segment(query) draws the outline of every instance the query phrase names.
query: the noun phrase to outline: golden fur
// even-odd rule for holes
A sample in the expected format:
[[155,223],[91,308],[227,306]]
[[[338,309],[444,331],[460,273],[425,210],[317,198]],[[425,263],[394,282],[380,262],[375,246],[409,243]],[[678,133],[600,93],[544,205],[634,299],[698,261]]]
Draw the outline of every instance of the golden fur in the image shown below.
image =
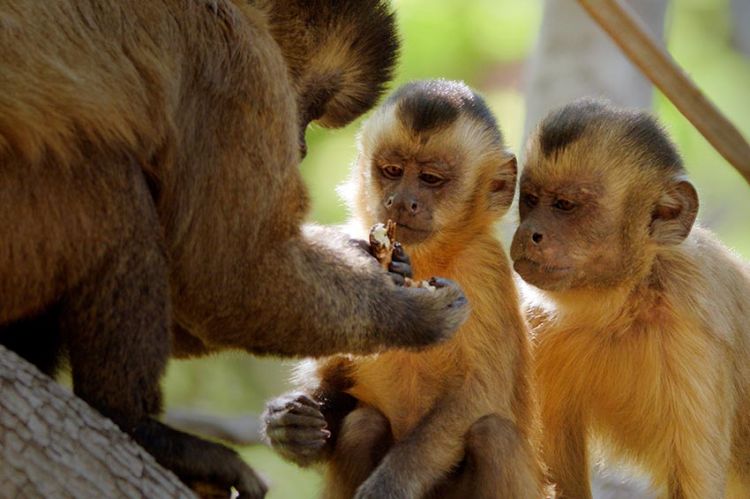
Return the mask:
[[450,284],[430,295],[394,286],[389,276],[341,234],[319,228],[302,229],[310,201],[298,167],[307,125],[314,120],[326,126],[343,126],[373,106],[391,76],[398,49],[394,15],[384,0],[44,0],[0,0],[0,307],[0,341],[52,376],[67,355],[76,394],[115,422],[186,483],[206,482],[226,492],[232,485],[244,496],[261,497],[266,486],[232,449],[169,429],[156,419],[161,409],[160,381],[169,356],[192,356],[225,349],[284,356],[329,355],[341,352],[371,353],[387,346],[421,348],[451,335],[468,314],[461,291]]
[[[549,280],[533,270],[528,274],[543,290],[530,289],[525,301],[533,331],[535,375],[543,422],[543,457],[562,497],[591,498],[589,481],[590,447],[601,442],[605,450],[645,468],[664,497],[691,498],[749,497],[750,485],[750,267],[720,244],[709,231],[696,227],[690,232],[697,207],[695,192],[687,182],[677,154],[658,126],[646,115],[583,102],[571,104],[547,118],[529,141],[528,158],[521,184],[521,204],[531,194],[530,207],[524,208],[511,253],[516,263],[529,256],[552,266],[563,263],[573,269],[569,280]],[[543,215],[539,212],[549,199],[572,198],[578,206],[565,214]],[[532,231],[543,236],[536,251],[526,241]]]
[[[370,475],[357,492],[357,497],[421,497],[432,492],[435,497],[462,497],[454,483],[443,486],[474,444],[490,479],[481,483],[464,484],[472,497],[538,497],[541,493],[541,471],[533,450],[535,419],[528,378],[529,350],[526,325],[522,317],[509,263],[499,240],[493,236],[492,224],[508,210],[515,186],[515,158],[505,151],[493,118],[472,116],[463,107],[453,122],[416,134],[402,119],[405,98],[398,92],[366,122],[360,135],[359,156],[348,192],[354,192],[355,214],[351,225],[356,234],[364,235],[372,224],[391,216],[381,211],[389,188],[381,183],[378,164],[394,152],[407,164],[413,161],[428,165],[441,161],[451,179],[436,202],[421,201],[432,214],[433,229],[425,241],[405,245],[418,281],[438,274],[457,281],[465,291],[471,305],[471,316],[452,339],[421,353],[393,350],[366,357],[338,357],[309,366],[297,377],[306,385],[324,384],[331,369],[347,374],[346,392],[356,399],[360,407],[346,418],[333,457],[329,460],[325,497],[350,497],[361,481]],[[468,99],[481,99],[461,84],[439,81],[413,84],[427,101],[458,93]],[[370,438],[350,420],[360,421],[374,409],[385,420],[369,424],[382,428]],[[378,438],[392,438],[393,446],[373,460],[361,450],[378,443]],[[490,414],[497,418],[478,425],[479,419]],[[352,461],[375,462],[352,469]],[[439,100],[435,105],[450,106],[452,101]],[[417,106],[409,112],[418,113],[424,110]]]

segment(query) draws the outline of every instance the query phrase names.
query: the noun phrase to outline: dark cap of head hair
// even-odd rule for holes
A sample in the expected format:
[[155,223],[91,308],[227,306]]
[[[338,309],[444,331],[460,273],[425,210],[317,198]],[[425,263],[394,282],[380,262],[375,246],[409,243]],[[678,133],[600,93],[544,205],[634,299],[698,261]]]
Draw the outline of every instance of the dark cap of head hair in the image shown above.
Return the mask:
[[405,84],[390,96],[386,105],[398,105],[397,114],[402,123],[417,133],[435,131],[449,126],[455,122],[462,113],[486,125],[487,129],[496,130],[499,140],[500,137],[496,120],[486,104],[483,98],[462,82],[438,79],[432,80],[417,81]]
[[667,134],[654,117],[643,111],[618,108],[603,100],[580,99],[552,111],[544,118],[539,127],[539,142],[542,154],[546,157],[559,153],[583,137],[585,132],[605,128],[613,130],[626,146],[636,148],[650,159],[649,163],[658,167],[672,169],[682,169],[682,163],[679,153]]

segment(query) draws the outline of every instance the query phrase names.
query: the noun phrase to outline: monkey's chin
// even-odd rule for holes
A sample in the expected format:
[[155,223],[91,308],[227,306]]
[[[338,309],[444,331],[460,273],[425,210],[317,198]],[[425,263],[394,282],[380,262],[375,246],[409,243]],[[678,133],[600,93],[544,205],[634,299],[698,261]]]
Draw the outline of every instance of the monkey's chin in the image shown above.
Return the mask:
[[396,236],[396,240],[407,245],[412,245],[421,243],[427,240],[431,234],[431,231],[427,230],[416,229],[399,223],[397,223]]
[[543,290],[554,291],[561,291],[570,287],[573,272],[571,267],[558,267],[541,264],[535,261],[525,258],[519,258],[513,262],[514,270],[528,283]]

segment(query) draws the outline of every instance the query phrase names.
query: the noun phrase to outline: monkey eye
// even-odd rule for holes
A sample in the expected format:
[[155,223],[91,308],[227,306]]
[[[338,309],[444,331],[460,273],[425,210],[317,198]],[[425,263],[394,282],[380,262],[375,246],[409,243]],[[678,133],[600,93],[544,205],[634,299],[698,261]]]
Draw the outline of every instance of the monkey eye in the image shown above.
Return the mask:
[[539,200],[538,197],[532,194],[528,193],[526,193],[523,197],[523,201],[525,205],[531,208],[535,207],[538,203]]
[[553,207],[555,208],[562,211],[569,211],[573,210],[576,206],[573,202],[563,199],[558,199],[554,202]]
[[397,165],[393,164],[389,164],[380,168],[381,173],[387,178],[391,179],[395,179],[400,178],[403,174],[403,168]]
[[418,176],[420,180],[427,185],[432,186],[436,186],[440,185],[445,182],[445,179],[439,176],[428,173],[422,173]]

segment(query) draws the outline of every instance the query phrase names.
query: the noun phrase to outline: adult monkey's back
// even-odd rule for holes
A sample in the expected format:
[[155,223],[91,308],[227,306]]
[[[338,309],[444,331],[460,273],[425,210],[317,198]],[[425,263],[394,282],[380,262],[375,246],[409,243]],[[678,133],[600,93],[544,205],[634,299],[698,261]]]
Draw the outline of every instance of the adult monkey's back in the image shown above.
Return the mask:
[[228,0],[94,1],[90,0],[0,1],[0,340],[48,373],[55,373],[62,350],[68,350],[76,393],[115,422],[187,483],[209,483],[225,490],[231,484],[250,497],[263,495],[263,483],[228,449],[172,430],[151,419],[162,408],[159,384],[170,349],[170,330],[175,330],[172,352],[182,357],[227,348],[279,355],[322,355],[342,351],[366,353],[388,346],[417,347],[446,338],[467,316],[462,295],[452,284],[435,292],[398,288],[370,259],[338,236],[317,228],[304,235],[299,227],[307,211],[307,194],[297,167],[304,128],[312,119],[329,126],[342,126],[371,107],[390,75],[397,45],[391,13],[378,1],[248,3]]

